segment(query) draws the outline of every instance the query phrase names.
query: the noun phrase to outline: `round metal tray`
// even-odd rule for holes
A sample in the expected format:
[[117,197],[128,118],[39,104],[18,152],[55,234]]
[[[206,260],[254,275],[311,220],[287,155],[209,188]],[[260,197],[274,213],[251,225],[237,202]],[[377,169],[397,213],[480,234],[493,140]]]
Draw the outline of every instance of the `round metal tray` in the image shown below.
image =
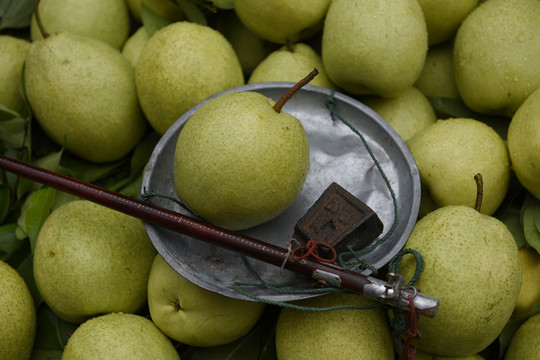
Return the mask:
[[[310,145],[310,170],[302,190],[295,202],[283,213],[269,222],[241,232],[251,237],[286,248],[289,237],[293,234],[295,225],[332,182],[337,183],[369,206],[379,217],[384,225],[383,236],[389,231],[394,221],[394,205],[387,185],[359,136],[341,121],[333,121],[326,101],[332,91],[307,84],[284,105],[283,110],[297,117],[302,123],[306,131]],[[242,256],[231,251],[151,224],[145,224],[148,234],[158,252],[171,267],[188,280],[206,289],[229,297],[246,300],[252,300],[233,288],[235,282],[256,282],[258,275],[263,281],[274,284],[294,283],[283,287],[284,293],[254,286],[242,288],[258,298],[274,301],[290,301],[310,297],[315,295],[302,293],[285,293],[289,290],[299,291],[311,288],[311,282],[303,276],[254,259],[248,259],[252,269],[247,267]],[[420,200],[420,183],[418,171],[411,155],[401,138],[377,113],[355,99],[336,92],[334,96],[337,113],[363,135],[375,158],[380,164],[395,194],[398,211],[397,223],[393,232],[382,244],[360,257],[376,268],[382,267],[403,247],[416,221]],[[143,179],[142,189],[170,196],[177,197],[174,186],[173,173],[174,151],[179,134],[186,121],[210,98],[195,106],[178,119],[161,138],[149,160]],[[233,88],[214,96],[241,91],[256,91],[276,101],[294,84],[286,82],[252,84]],[[156,197],[151,200],[157,205],[191,216],[195,216],[172,201]]]

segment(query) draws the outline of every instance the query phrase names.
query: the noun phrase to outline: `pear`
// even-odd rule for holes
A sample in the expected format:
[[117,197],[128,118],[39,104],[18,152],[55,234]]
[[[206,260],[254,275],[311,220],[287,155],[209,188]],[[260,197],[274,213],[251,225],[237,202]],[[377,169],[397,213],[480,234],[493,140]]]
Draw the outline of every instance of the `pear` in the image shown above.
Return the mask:
[[0,359],[4,360],[28,360],[30,357],[36,331],[36,313],[33,299],[27,286],[24,280],[15,269],[5,262],[0,261],[0,319],[2,319],[2,330],[0,333]]
[[413,85],[422,70],[428,48],[428,35],[422,10],[417,0],[386,0],[374,2],[359,0],[334,0],[328,10],[324,25],[322,40],[322,57],[324,66],[330,78],[336,85],[353,94],[373,94],[388,98],[397,96]]
[[[422,337],[414,342],[418,348],[430,353],[448,356],[464,356],[478,353],[483,350],[497,338],[510,318],[521,287],[521,262],[516,242],[505,224],[493,217],[485,215],[470,207],[461,205],[449,205],[433,211],[418,221],[404,247],[416,250],[422,255],[424,262],[423,270],[416,285],[425,293],[439,299],[440,307],[435,318],[422,318],[418,325]],[[408,280],[413,276],[417,265],[414,257],[407,255],[401,261],[400,271]]]
[[400,95],[394,98],[390,99],[383,98],[375,95],[363,97],[361,101],[366,105],[377,112],[383,119],[387,121],[405,142],[418,132],[437,121],[437,117],[433,108],[429,101],[423,93],[415,87],[411,87]]
[[501,115],[511,117],[528,96],[540,86],[540,68],[536,62],[540,55],[540,3],[536,0],[495,0],[486,2],[474,9],[462,23],[455,37],[454,44],[454,71],[457,86],[463,100],[468,107],[476,112]]
[[306,133],[300,121],[292,115],[274,109],[274,101],[259,93],[253,92],[233,92],[213,98],[197,110],[188,120],[181,131],[176,145],[174,163],[174,184],[179,198],[196,214],[219,226],[233,230],[239,230],[252,227],[272,219],[283,211],[294,201],[301,190],[309,169],[309,144]]
[[456,1],[434,0],[417,0],[422,8],[425,17],[428,33],[429,46],[435,45],[452,39],[462,22],[472,10],[476,8],[478,4],[478,0],[464,0]]
[[523,319],[527,317],[532,309],[535,303],[540,300],[540,282],[538,278],[540,274],[540,255],[533,247],[523,246],[519,251],[522,262],[522,285],[518,299],[516,303],[512,318],[517,319]]
[[184,14],[181,8],[175,1],[167,0],[125,0],[127,6],[129,10],[132,15],[138,22],[142,22],[141,9],[143,4],[151,11],[161,17],[171,22],[178,21],[184,18]]
[[416,134],[406,142],[419,170],[422,187],[438,206],[457,205],[475,206],[477,187],[473,177],[480,172],[483,178],[483,198],[481,213],[492,215],[504,199],[509,185],[510,173],[510,166],[507,148],[502,138],[496,133],[494,129],[479,121],[467,118],[452,118],[445,120],[439,120]]
[[161,29],[152,35],[141,52],[136,69],[136,81],[137,91],[142,108],[149,122],[158,133],[162,134],[185,112],[195,105],[213,95],[233,87],[244,85],[244,79],[242,69],[237,56],[230,44],[221,33],[209,27],[189,22],[176,22]]
[[268,55],[265,59],[261,61],[253,71],[248,81],[248,84],[264,82],[281,81],[296,82],[303,78],[306,74],[314,68],[318,69],[319,73],[309,84],[329,88],[336,88],[325,72],[321,57],[312,47],[304,43],[296,43],[288,46],[284,46]]
[[540,119],[538,115],[540,112],[540,88],[527,98],[517,111],[511,120],[508,129],[507,141],[509,153],[513,169],[520,183],[531,193],[540,200]]
[[167,336],[184,344],[204,347],[221,345],[229,343],[247,334],[259,319],[265,307],[263,303],[253,302],[230,298],[204,289],[190,282],[181,276],[158,254],[153,263],[148,282],[148,305],[152,320]]
[[442,356],[434,354],[431,354],[417,349],[416,353],[415,354],[415,360],[483,360],[485,359],[481,356],[477,354],[462,356]]
[[172,360],[180,360],[178,353],[169,339],[155,325],[152,321],[140,315],[120,313],[112,313],[93,318],[80,325],[74,332],[69,339],[62,355],[63,360],[107,359],[112,360],[145,360],[149,359]]
[[137,64],[139,56],[147,41],[149,40],[150,36],[145,27],[141,26],[128,38],[124,45],[122,49],[122,54],[132,65],[135,68]]
[[311,36],[320,30],[331,0],[312,0],[308,2],[301,0],[275,0],[270,2],[263,0],[234,0],[234,10],[244,25],[260,37],[269,41],[281,44],[292,43],[304,40]]
[[540,332],[540,314],[536,314],[528,319],[521,325],[512,338],[505,355],[504,360],[513,360],[536,359],[540,358],[540,338],[538,335]]
[[0,35],[0,82],[2,85],[0,88],[0,103],[8,108],[16,111],[20,109],[23,104],[23,99],[19,91],[19,85],[21,81],[21,77],[23,66],[28,50],[30,46],[30,42],[26,40],[7,35]]
[[375,307],[363,309],[349,309],[320,312],[283,308],[279,315],[276,327],[276,352],[279,360],[316,360],[331,359],[350,360],[354,359],[377,360],[394,360],[394,348],[389,324],[382,307],[377,307],[375,301],[356,294],[331,293],[326,295],[295,302],[295,306],[323,308],[348,305],[362,307]]
[[456,98],[460,97],[454,77],[453,60],[453,42],[445,42],[445,43],[429,47],[424,66],[420,75],[416,81],[414,86],[424,93],[428,97]]
[[107,162],[120,159],[133,149],[145,133],[146,123],[139,105],[136,93],[133,68],[118,50],[98,40],[80,36],[66,31],[59,31],[43,40],[32,43],[26,58],[24,82],[29,103],[38,122],[46,133],[56,142],[82,158],[94,162]]
[[[68,31],[80,35],[96,39],[106,43],[115,48],[120,49],[128,37],[130,28],[129,15],[127,8],[123,0],[40,0],[39,7],[39,16],[43,25],[50,34],[62,30]],[[32,41],[43,39],[43,35],[39,28],[35,15],[33,15],[31,23],[31,37]]]
[[46,219],[38,235],[34,253],[34,275],[39,292],[54,313],[64,320],[75,323],[80,323],[97,314],[112,312],[125,312],[132,313],[140,310],[146,301],[147,292],[146,287],[151,265],[156,252],[140,220],[85,200],[76,200],[65,204],[55,209]]

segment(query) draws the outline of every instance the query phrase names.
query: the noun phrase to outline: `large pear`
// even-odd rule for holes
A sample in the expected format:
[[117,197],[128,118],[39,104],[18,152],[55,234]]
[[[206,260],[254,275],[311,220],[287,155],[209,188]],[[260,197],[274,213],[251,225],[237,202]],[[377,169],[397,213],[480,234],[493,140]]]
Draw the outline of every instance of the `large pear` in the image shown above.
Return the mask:
[[324,25],[322,41],[322,57],[325,68],[331,80],[346,91],[356,94],[373,94],[385,97],[395,97],[414,84],[423,67],[428,47],[428,35],[422,10],[417,0],[383,0],[374,2],[361,0],[334,0],[328,10]]
[[274,101],[257,92],[236,92],[216,97],[203,105],[186,123],[179,135],[175,151],[174,168],[175,187],[179,197],[193,212],[220,226],[233,230],[245,229],[270,220],[286,209],[296,198],[302,188],[309,169],[309,145],[306,132],[298,119],[285,112],[278,113],[273,107]]
[[[482,214],[469,206],[451,205],[433,211],[417,222],[405,246],[420,252],[424,261],[423,271],[416,285],[425,293],[439,299],[440,305],[437,315],[433,318],[423,317],[418,325],[422,336],[416,343],[418,348],[431,353],[448,356],[462,356],[476,354],[483,350],[497,338],[512,314],[521,286],[521,260],[515,240],[505,224],[493,217]],[[411,279],[416,270],[417,265],[414,257],[407,255],[402,260],[399,270],[407,279]]]
[[24,77],[26,93],[36,119],[47,134],[56,142],[82,158],[95,162],[107,162],[120,159],[133,149],[144,134],[147,126],[138,102],[135,86],[133,66],[122,55],[120,51],[98,40],[80,36],[66,31],[60,31],[42,40],[33,42],[27,54]]
[[21,81],[21,77],[23,66],[28,50],[30,46],[30,42],[26,40],[7,35],[0,35],[0,82],[2,85],[0,88],[0,103],[10,109],[18,111],[23,104],[23,99],[19,91],[19,85]]
[[178,22],[167,26],[152,35],[140,53],[136,69],[136,83],[139,99],[143,110],[149,122],[158,133],[162,134],[185,112],[200,102],[217,93],[244,84],[243,72],[237,56],[232,47],[222,34],[208,26],[204,26],[189,22]]

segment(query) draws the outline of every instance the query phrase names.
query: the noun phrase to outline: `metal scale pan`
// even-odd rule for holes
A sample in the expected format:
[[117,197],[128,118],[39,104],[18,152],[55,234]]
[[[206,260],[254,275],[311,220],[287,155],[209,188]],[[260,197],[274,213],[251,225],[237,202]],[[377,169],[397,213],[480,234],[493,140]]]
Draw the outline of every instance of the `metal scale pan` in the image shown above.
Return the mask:
[[[266,223],[241,232],[246,235],[285,248],[289,237],[293,234],[295,225],[332,182],[337,183],[369,206],[379,217],[384,224],[383,237],[389,231],[394,221],[394,205],[388,187],[359,136],[340,120],[333,121],[326,100],[332,94],[329,89],[307,85],[292,97],[282,110],[296,116],[302,123],[306,131],[310,145],[310,170],[302,190],[293,204],[279,216]],[[272,284],[294,283],[282,288],[285,292],[278,292],[258,287],[248,287],[243,289],[258,297],[273,301],[290,301],[315,296],[311,294],[286,293],[287,290],[311,289],[311,281],[293,272],[253,259],[248,259],[253,270],[248,269],[241,255],[181,234],[150,224],[145,224],[147,231],[158,252],[170,266],[186,279],[206,289],[232,298],[251,300],[232,287],[237,282],[257,282],[257,277],[253,271],[265,281]],[[398,212],[397,222],[393,232],[382,244],[360,257],[376,268],[381,268],[403,247],[416,221],[420,202],[420,179],[415,163],[404,142],[385,120],[365,105],[350,97],[336,92],[334,96],[337,111],[341,117],[362,134],[376,159],[380,164],[395,194]],[[210,98],[195,106],[178,119],[161,138],[149,160],[143,179],[142,189],[170,196],[177,197],[174,187],[173,172],[174,151],[179,134],[186,121]],[[215,96],[241,91],[256,91],[276,101],[294,84],[286,82],[272,82],[246,85],[230,89]],[[152,203],[191,216],[195,216],[169,199],[154,197]]]

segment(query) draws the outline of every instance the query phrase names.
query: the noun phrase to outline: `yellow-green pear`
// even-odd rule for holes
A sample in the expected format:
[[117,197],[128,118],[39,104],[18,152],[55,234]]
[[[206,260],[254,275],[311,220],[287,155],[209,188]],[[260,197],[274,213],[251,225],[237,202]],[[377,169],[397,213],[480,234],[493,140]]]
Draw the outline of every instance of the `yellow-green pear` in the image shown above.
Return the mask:
[[70,337],[63,352],[62,360],[93,360],[97,359],[118,360],[146,360],[150,359],[169,360],[180,360],[180,356],[170,340],[156,326],[152,321],[140,315],[121,313],[112,313],[93,318],[85,322],[76,329]]
[[204,347],[221,345],[229,343],[247,334],[259,319],[265,307],[263,303],[247,301],[231,298],[204,289],[188,281],[179,274],[158,254],[153,263],[148,282],[148,304],[151,317],[154,323],[169,337],[187,345]]
[[97,314],[113,312],[136,312],[145,304],[147,293],[146,287],[151,265],[156,252],[146,232],[142,221],[86,200],[75,200],[56,208],[45,221],[38,235],[34,253],[34,275],[39,292],[54,313],[64,320],[75,323],[80,323]]
[[334,0],[328,10],[324,26],[322,40],[322,58],[327,74],[336,85],[353,94],[373,94],[385,97],[395,97],[413,85],[422,70],[428,48],[428,35],[422,10],[417,0],[385,0],[374,2],[359,0]]
[[135,68],[137,64],[139,56],[147,41],[149,40],[150,36],[145,27],[141,26],[127,39],[122,49],[122,54],[133,66]]
[[177,195],[192,211],[216,225],[233,230],[245,229],[265,222],[279,215],[294,201],[301,190],[309,170],[309,144],[307,135],[300,121],[292,115],[282,111],[278,113],[273,107],[274,101],[257,92],[234,92],[217,97],[207,102],[189,118],[181,131],[176,145],[174,163],[174,181]]
[[308,2],[301,0],[275,0],[271,1],[261,0],[234,0],[234,10],[244,25],[256,34],[262,38],[275,43],[283,44],[301,41],[311,36],[321,29],[326,13],[332,0],[311,0]]
[[536,0],[494,0],[485,2],[473,10],[462,23],[455,37],[454,44],[454,70],[456,82],[460,95],[467,106],[477,112],[512,116],[518,108],[532,92],[540,86],[540,68],[536,60],[540,57],[540,3]]
[[151,11],[161,17],[172,22],[178,21],[184,19],[184,14],[180,6],[173,0],[125,0],[127,6],[129,10],[132,15],[138,22],[142,22],[141,12],[142,4],[146,7]]
[[440,0],[417,0],[422,8],[426,22],[428,33],[428,37],[429,45],[436,45],[453,38],[458,28],[469,13],[476,8],[478,4],[478,0],[456,0],[452,1]]
[[522,285],[518,300],[517,300],[512,318],[517,319],[522,319],[529,315],[529,313],[536,302],[540,300],[540,255],[534,248],[527,246],[523,246],[519,251],[522,262]]
[[[106,43],[117,49],[120,49],[128,37],[130,28],[128,10],[123,0],[41,0],[39,3],[39,17],[46,31],[51,34],[60,30],[68,31],[80,35],[96,39]],[[34,14],[31,23],[31,37],[32,41],[43,39],[43,35],[40,30]]]
[[511,120],[508,129],[507,141],[509,153],[513,169],[518,179],[523,186],[538,199],[540,199],[540,93],[540,88],[527,98],[517,111]]
[[538,335],[540,332],[540,314],[536,314],[525,321],[515,333],[507,349],[504,360],[522,360],[529,359],[531,360],[540,358],[540,338]]
[[445,356],[424,352],[426,351],[418,350],[417,348],[415,355],[415,360],[483,360],[485,359],[481,356],[477,354],[462,356]]
[[27,286],[24,280],[15,269],[5,262],[0,261],[0,318],[2,321],[2,331],[0,331],[0,360],[26,360],[30,359],[36,331],[36,314],[34,302]]
[[301,79],[315,67],[319,72],[318,74],[309,84],[329,88],[335,88],[335,86],[329,78],[324,69],[321,57],[312,47],[304,43],[297,43],[286,46],[284,46],[268,55],[265,59],[261,61],[253,71],[248,81],[249,84],[263,82],[282,81],[297,82]]
[[21,77],[23,66],[30,44],[27,40],[7,35],[0,35],[0,85],[0,103],[8,108],[16,111],[20,109],[23,104],[23,100],[19,90],[19,85],[21,81]]
[[80,36],[66,31],[60,31],[40,41],[33,42],[28,52],[26,59],[24,82],[28,99],[36,119],[46,133],[56,142],[82,158],[94,162],[107,162],[117,160],[123,157],[135,147],[144,134],[147,126],[138,102],[134,77],[134,69],[118,50],[98,40]]
[[445,42],[445,43],[429,47],[424,66],[420,75],[416,81],[414,86],[424,93],[428,97],[456,98],[460,97],[454,77],[453,60],[453,42]]
[[439,120],[416,134],[406,142],[419,170],[422,186],[439,207],[449,205],[463,205],[474,207],[476,202],[477,186],[474,178],[476,174],[481,173],[483,180],[483,200],[481,208],[481,213],[492,215],[499,206],[507,193],[510,175],[510,163],[507,148],[503,140],[494,129],[479,121],[467,118],[452,118],[445,120]]
[[[433,211],[418,221],[404,247],[416,250],[422,255],[424,262],[423,270],[416,285],[425,293],[439,299],[440,305],[437,315],[433,318],[423,317],[417,327],[423,336],[413,342],[418,348],[430,353],[448,356],[463,356],[476,354],[483,350],[497,338],[509,319],[511,315],[521,287],[521,261],[515,240],[505,224],[493,217],[485,215],[470,207],[461,205],[449,205]],[[415,272],[417,264],[414,257],[407,255],[402,259],[399,271],[409,280]]]
[[354,360],[358,359],[371,360],[394,360],[394,348],[389,324],[382,307],[377,307],[375,301],[356,294],[331,293],[326,295],[295,302],[297,306],[323,308],[348,305],[363,307],[373,307],[375,308],[334,310],[325,312],[305,311],[287,308],[283,308],[279,315],[276,327],[276,352],[279,360],[323,360],[327,359]]
[[182,21],[168,25],[152,35],[141,52],[136,68],[136,85],[140,103],[149,122],[158,133],[162,134],[184,113],[195,105],[211,96],[228,89],[239,86],[244,84],[243,72],[237,56],[230,44],[221,33],[211,27],[189,22]]
[[384,98],[374,95],[361,98],[361,101],[366,105],[377,112],[382,118],[388,122],[404,141],[408,139],[418,132],[437,121],[437,117],[433,108],[429,101],[423,93],[415,87],[411,87],[398,96],[390,99]]

